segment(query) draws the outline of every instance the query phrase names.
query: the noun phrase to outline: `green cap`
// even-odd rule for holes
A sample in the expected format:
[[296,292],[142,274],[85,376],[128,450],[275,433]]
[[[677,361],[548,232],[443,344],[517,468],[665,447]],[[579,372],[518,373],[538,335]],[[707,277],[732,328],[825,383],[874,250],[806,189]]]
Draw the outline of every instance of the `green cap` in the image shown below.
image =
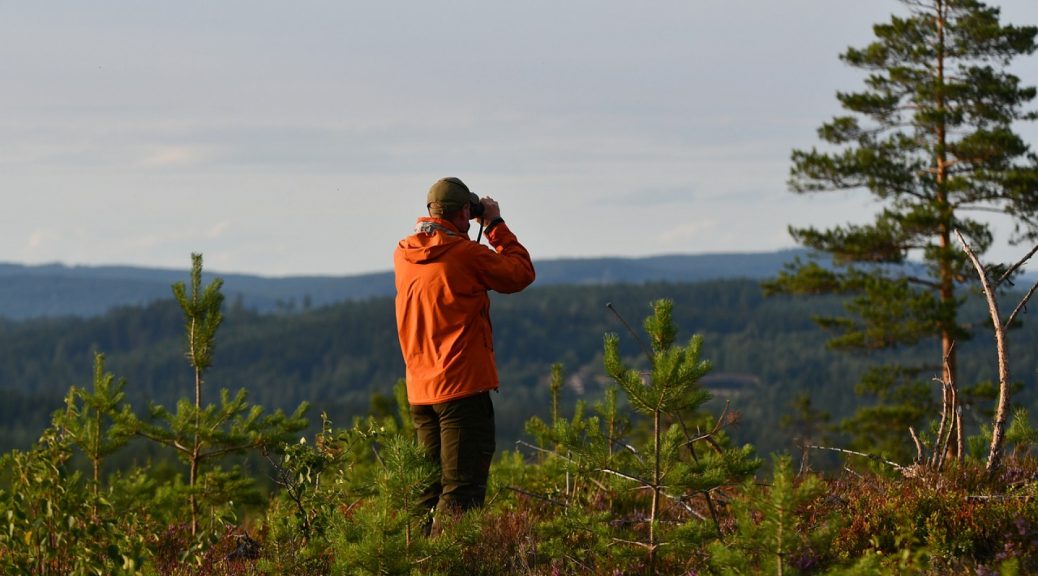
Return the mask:
[[455,177],[444,177],[433,184],[427,195],[427,206],[430,210],[430,214],[437,216],[460,209],[467,204],[480,202],[478,196],[470,191],[466,185],[459,179]]

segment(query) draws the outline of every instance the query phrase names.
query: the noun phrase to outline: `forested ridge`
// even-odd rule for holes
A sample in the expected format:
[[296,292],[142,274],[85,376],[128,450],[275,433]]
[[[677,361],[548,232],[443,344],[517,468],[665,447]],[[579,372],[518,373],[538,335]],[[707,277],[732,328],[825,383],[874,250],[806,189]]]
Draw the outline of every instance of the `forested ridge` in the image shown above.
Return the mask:
[[[69,315],[87,317],[100,315],[117,306],[142,305],[169,297],[169,285],[182,277],[181,270],[119,266],[68,266],[57,264],[26,266],[0,262],[0,318],[23,319]],[[783,265],[804,250],[781,250],[773,252],[716,254],[677,254],[635,258],[610,257],[594,258],[537,259],[538,286],[565,284],[582,285],[660,281],[695,282],[725,278],[768,278],[778,273]],[[329,305],[344,301],[391,295],[394,291],[392,271],[342,276],[302,276],[274,277],[206,272],[206,280],[219,277],[224,281],[223,291],[228,300],[259,312],[288,312]]]
[[[811,321],[812,315],[839,313],[841,304],[834,298],[764,297],[757,281],[723,280],[694,283],[664,283],[534,287],[523,293],[493,299],[492,316],[501,383],[500,394],[494,396],[499,422],[499,444],[507,446],[523,438],[522,424],[532,416],[547,416],[551,365],[561,362],[566,380],[561,399],[567,409],[578,399],[599,399],[606,378],[601,359],[603,334],[618,333],[623,354],[636,364],[643,361],[641,347],[606,305],[610,303],[637,332],[651,300],[672,299],[681,342],[695,333],[703,336],[703,356],[714,364],[712,373],[704,382],[741,417],[730,433],[740,442],[753,443],[761,454],[793,450],[795,431],[778,425],[800,392],[809,396],[813,410],[830,413],[836,422],[868,399],[856,395],[853,387],[865,365],[898,355],[933,358],[933,349],[912,349],[868,357],[840,354],[826,349],[825,336]],[[393,386],[403,375],[391,298],[373,298],[290,313],[264,314],[229,305],[206,384],[213,389],[246,390],[252,403],[289,411],[303,401],[311,403],[311,423],[322,413],[341,425],[391,399]],[[143,408],[150,401],[169,405],[190,393],[191,375],[184,362],[183,314],[172,299],[140,307],[121,307],[99,317],[47,319],[0,322],[0,387],[6,400],[0,404],[1,448],[25,447],[35,440],[71,386],[87,386],[95,352],[105,353],[109,370],[125,381],[128,401]],[[976,327],[974,340],[961,343],[961,382],[966,386],[995,378],[995,353],[982,302],[978,299],[966,308]],[[1022,386],[1014,401],[1033,409],[1038,331],[1025,314],[1021,327],[1012,333],[1013,374]],[[987,403],[966,406],[967,422],[986,422]]]

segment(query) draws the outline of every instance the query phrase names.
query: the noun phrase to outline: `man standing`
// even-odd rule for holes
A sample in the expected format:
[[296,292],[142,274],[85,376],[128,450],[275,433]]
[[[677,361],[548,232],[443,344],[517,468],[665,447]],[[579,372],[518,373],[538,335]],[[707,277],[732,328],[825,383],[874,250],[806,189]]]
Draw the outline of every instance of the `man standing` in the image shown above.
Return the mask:
[[[459,512],[480,506],[484,503],[490,464],[496,447],[493,408],[489,393],[499,387],[492,338],[488,291],[515,293],[531,284],[536,276],[529,254],[501,218],[498,203],[489,197],[479,198],[460,179],[450,177],[435,182],[427,194],[428,217],[419,217],[414,234],[400,241],[394,255],[398,336],[405,364],[408,399],[417,435],[429,458],[440,465],[441,477],[422,498],[427,510],[438,506]],[[469,239],[470,219],[477,219],[491,248]]]

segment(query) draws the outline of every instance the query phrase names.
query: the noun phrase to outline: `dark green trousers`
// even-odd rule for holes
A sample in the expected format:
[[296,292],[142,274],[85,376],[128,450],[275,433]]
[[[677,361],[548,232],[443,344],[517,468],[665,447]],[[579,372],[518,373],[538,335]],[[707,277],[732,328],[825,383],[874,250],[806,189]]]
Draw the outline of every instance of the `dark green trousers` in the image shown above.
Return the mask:
[[440,467],[440,481],[433,484],[424,494],[421,502],[423,509],[427,510],[438,507],[456,511],[463,511],[484,505],[490,465],[496,448],[495,437],[494,411],[489,391],[439,404],[411,406],[411,414],[419,441],[424,447],[428,458]]

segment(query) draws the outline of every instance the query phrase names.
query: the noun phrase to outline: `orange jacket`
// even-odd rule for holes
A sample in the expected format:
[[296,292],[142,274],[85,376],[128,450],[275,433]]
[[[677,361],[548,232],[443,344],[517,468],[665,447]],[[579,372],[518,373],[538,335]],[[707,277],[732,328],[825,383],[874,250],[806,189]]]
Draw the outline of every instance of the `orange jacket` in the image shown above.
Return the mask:
[[518,292],[533,282],[535,274],[529,254],[503,221],[494,227],[486,237],[496,251],[471,240],[446,220],[424,217],[418,220],[417,232],[399,242],[394,254],[396,294],[396,315],[399,340],[406,368],[406,378],[409,403],[413,405],[433,404],[498,388],[499,384],[493,350],[488,290],[504,293]]

